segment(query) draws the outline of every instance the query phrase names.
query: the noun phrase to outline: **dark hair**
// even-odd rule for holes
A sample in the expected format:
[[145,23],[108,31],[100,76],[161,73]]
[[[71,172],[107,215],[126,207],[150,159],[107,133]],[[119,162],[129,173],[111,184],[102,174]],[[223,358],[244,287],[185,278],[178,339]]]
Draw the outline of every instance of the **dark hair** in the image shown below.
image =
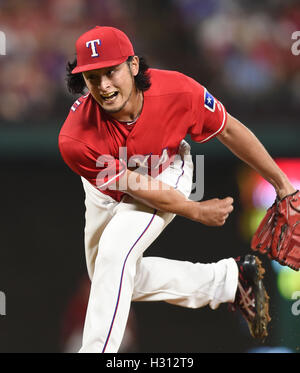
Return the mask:
[[[68,62],[66,67],[67,73],[66,80],[68,89],[70,93],[75,94],[82,94],[86,86],[82,73],[71,74],[72,70],[77,66],[77,58],[75,58],[73,62]],[[151,85],[150,75],[148,71],[149,67],[144,57],[139,57],[139,70],[138,74],[134,77],[135,81],[136,88],[141,91],[145,91],[149,89]],[[132,60],[134,56],[130,56],[127,60],[128,65]]]

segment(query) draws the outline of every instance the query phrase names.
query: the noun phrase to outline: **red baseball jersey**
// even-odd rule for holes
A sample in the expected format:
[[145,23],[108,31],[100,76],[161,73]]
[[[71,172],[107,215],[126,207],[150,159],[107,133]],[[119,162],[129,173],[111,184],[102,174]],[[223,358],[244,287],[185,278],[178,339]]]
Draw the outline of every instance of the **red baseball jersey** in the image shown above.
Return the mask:
[[148,168],[148,173],[153,176],[153,170],[159,173],[169,164],[172,157],[177,153],[180,142],[189,133],[193,141],[203,143],[220,133],[226,125],[227,113],[222,103],[215,98],[200,84],[191,78],[178,72],[154,69],[150,69],[151,83],[150,89],[144,92],[144,101],[142,111],[137,121],[133,124],[122,123],[114,119],[100,107],[90,94],[82,96],[72,105],[68,116],[60,131],[59,138],[59,148],[62,156],[67,165],[75,172],[86,179],[102,192],[109,195],[119,202],[124,193],[108,189],[111,183],[121,177],[127,167],[136,165]]

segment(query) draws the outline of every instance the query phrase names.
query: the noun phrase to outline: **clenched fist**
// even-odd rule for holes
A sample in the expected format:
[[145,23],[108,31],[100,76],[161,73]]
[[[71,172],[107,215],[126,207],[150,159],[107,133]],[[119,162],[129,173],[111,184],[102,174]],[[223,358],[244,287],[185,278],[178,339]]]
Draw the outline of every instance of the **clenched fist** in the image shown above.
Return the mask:
[[223,199],[216,198],[208,200],[194,203],[192,215],[193,214],[192,220],[197,221],[209,226],[222,226],[225,222],[229,215],[233,210],[233,198],[227,197]]

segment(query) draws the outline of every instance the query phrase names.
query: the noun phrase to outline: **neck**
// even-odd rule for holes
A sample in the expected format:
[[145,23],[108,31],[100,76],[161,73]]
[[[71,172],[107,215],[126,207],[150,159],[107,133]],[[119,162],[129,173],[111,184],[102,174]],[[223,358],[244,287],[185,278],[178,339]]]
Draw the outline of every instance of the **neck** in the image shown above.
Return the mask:
[[109,114],[113,117],[113,118],[119,121],[126,122],[132,122],[136,120],[140,114],[142,110],[143,106],[143,93],[144,92],[133,89],[130,96],[123,109],[118,112]]

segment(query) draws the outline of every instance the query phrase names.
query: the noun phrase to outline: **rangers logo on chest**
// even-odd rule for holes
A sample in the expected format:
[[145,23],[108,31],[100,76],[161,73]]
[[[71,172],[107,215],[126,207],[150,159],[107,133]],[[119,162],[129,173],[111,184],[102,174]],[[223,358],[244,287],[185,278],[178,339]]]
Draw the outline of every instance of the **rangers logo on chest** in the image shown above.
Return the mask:
[[164,148],[160,156],[158,155],[153,155],[152,153],[145,155],[132,155],[128,161],[128,167],[135,167],[155,169],[159,168],[162,165],[167,162],[168,162],[169,158],[168,149]]

